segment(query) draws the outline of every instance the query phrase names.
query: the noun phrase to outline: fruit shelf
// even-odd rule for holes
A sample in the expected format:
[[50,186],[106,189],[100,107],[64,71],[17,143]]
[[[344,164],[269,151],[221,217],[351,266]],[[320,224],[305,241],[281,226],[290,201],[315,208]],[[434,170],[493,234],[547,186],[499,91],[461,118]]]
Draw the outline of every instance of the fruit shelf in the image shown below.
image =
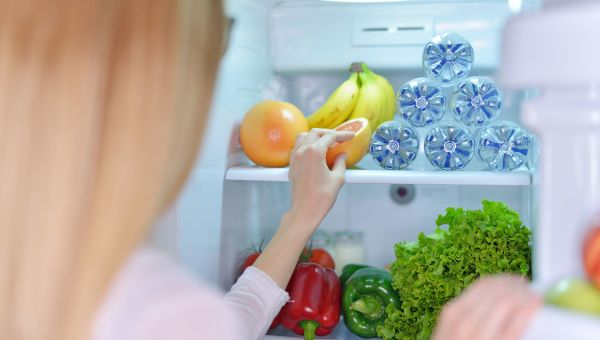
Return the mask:
[[[509,173],[475,170],[457,171],[423,170],[416,169],[395,171],[362,169],[348,169],[345,176],[346,183],[384,184],[453,185],[479,185],[502,186],[529,186],[531,182],[531,174],[527,169],[517,170]],[[265,168],[248,165],[238,165],[229,168],[225,175],[225,180],[246,181],[288,181],[288,168]]]

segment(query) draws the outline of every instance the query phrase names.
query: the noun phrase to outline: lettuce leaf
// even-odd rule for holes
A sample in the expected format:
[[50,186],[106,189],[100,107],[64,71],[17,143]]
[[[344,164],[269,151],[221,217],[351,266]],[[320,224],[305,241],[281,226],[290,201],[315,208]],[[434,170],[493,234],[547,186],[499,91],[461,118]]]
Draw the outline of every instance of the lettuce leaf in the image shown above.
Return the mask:
[[395,245],[396,261],[392,264],[393,286],[398,292],[402,301],[400,310],[391,305],[386,308],[387,319],[378,329],[379,336],[385,339],[429,339],[442,306],[461,292],[480,276],[501,273],[513,273],[530,277],[531,252],[530,245],[530,231],[521,221],[519,215],[503,203],[483,200],[481,210],[467,210],[459,208],[447,208],[446,214],[439,216],[436,221],[437,228],[432,235],[419,234],[417,242],[408,243],[402,242]]

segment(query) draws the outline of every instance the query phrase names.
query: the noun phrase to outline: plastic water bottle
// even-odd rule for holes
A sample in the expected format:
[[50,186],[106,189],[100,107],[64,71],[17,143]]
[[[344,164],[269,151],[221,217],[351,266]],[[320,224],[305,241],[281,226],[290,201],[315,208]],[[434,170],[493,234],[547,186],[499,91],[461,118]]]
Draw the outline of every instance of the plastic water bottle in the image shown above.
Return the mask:
[[463,169],[472,159],[475,148],[475,142],[470,132],[466,129],[450,125],[442,125],[444,126],[435,127],[430,130],[425,137],[424,144],[425,153],[431,164],[440,169],[445,170],[456,170]]
[[454,90],[451,99],[451,108],[457,120],[458,120],[469,126],[483,126],[489,124],[489,122],[499,115],[502,105],[502,95],[492,80],[484,77],[471,77],[457,84]]
[[426,44],[424,48],[422,60],[424,70],[426,75],[430,78],[445,84],[450,85],[468,76],[474,61],[474,52],[472,47],[469,42],[458,34],[450,33],[444,33],[434,37],[431,41]]
[[518,125],[514,123],[506,121],[499,121],[491,124],[481,130],[478,140],[478,155],[491,169],[499,171],[511,171],[520,167],[528,162],[530,150],[533,148],[533,137]]
[[376,130],[372,137],[369,150],[371,155],[384,169],[393,170],[398,170],[407,167],[415,160],[418,153],[419,143],[417,132],[411,127],[396,121],[389,121],[381,124]]
[[441,119],[445,112],[447,100],[443,92],[442,88],[427,78],[416,78],[406,83],[400,88],[398,98],[398,105],[401,118],[413,126],[418,127],[430,126]]

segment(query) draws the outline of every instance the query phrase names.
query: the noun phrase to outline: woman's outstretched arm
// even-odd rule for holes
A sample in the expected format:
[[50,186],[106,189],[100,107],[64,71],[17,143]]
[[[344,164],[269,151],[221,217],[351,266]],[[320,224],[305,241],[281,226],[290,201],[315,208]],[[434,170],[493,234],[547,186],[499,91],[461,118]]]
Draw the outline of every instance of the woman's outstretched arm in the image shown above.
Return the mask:
[[328,168],[325,158],[326,152],[333,144],[353,138],[353,132],[337,132],[330,130],[313,130],[307,134],[300,135],[291,156],[289,173],[292,195],[292,204],[290,210],[282,217],[280,226],[273,238],[252,267],[248,267],[225,297],[225,302],[233,314],[237,325],[236,330],[243,339],[256,339],[264,335],[273,319],[288,299],[288,295],[284,290],[296,266],[299,256],[311,235],[332,207],[344,182],[345,156],[341,156],[336,160],[332,170]]
[[291,154],[289,176],[292,193],[292,202],[291,209],[282,217],[280,226],[273,238],[253,265],[268,275],[281,288],[285,288],[293,272],[301,252],[312,234],[327,214],[335,202],[339,191],[344,184],[345,156],[341,156],[336,159],[332,171],[328,168],[325,158],[327,150],[337,142],[342,142],[353,138],[354,132],[339,132],[331,130],[313,129],[310,133],[299,136],[294,149]]

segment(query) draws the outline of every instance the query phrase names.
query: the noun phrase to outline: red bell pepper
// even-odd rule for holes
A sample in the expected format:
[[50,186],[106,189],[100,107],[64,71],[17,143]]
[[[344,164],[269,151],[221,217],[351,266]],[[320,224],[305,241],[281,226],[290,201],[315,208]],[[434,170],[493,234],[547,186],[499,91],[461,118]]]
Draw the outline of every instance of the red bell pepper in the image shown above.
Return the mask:
[[279,325],[281,321],[279,320],[281,319],[280,314],[277,314],[275,318],[273,320],[269,328],[269,330],[273,330],[274,329]]
[[322,336],[331,333],[339,321],[340,315],[341,285],[337,276],[333,270],[325,268],[315,263],[300,263],[296,268],[288,285],[288,292],[291,300],[281,309],[281,323],[284,327],[304,336],[305,340],[313,340],[316,335]]

